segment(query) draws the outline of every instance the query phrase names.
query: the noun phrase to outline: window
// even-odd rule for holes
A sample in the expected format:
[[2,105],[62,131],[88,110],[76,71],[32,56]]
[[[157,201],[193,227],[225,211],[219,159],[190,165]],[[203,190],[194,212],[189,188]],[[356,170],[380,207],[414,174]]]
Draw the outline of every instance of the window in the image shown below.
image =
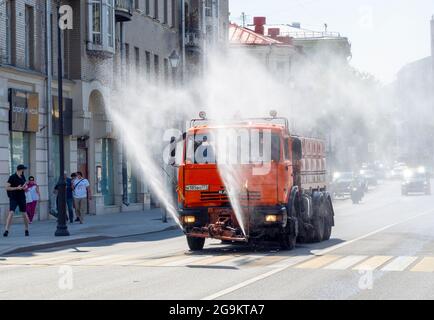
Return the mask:
[[92,43],[101,45],[102,43],[101,27],[102,25],[101,12],[102,10],[101,1],[97,0],[91,0],[92,20]]
[[206,8],[205,9],[205,13],[207,17],[212,17],[212,1],[214,0],[206,0],[206,5],[205,3]]
[[164,59],[164,78],[165,84],[168,84],[169,82],[169,63],[168,59]]
[[163,8],[164,12],[164,19],[163,23],[166,24],[168,24],[168,0],[164,0],[164,4]]
[[154,55],[154,68],[155,78],[158,83],[160,71],[159,59],[159,56],[158,55]]
[[145,0],[145,14],[149,16],[150,14],[150,0]]
[[10,134],[9,152],[10,156],[9,166],[9,170],[11,174],[15,172],[16,168],[19,164],[23,164],[30,168],[30,133],[23,132],[19,132],[11,131]]
[[125,43],[125,63],[126,75],[127,79],[129,79],[130,71],[130,47],[128,43]]
[[11,1],[6,1],[5,5],[6,7],[6,49],[4,53],[0,52],[2,56],[2,58],[4,54],[4,62],[9,63],[11,63],[12,49],[12,8]]
[[107,36],[108,46],[112,48],[113,48],[114,44],[114,0],[107,0],[107,8],[106,12],[107,22]]
[[147,51],[146,50],[145,56],[146,54],[146,71],[147,79],[150,80],[151,68],[151,53]]
[[[220,163],[236,163],[240,164],[255,163],[263,163],[271,160],[275,162],[280,161],[281,140],[279,135],[271,132],[269,138],[264,137],[264,131],[257,132],[251,131],[245,136],[241,131],[234,135],[223,133],[219,134],[217,130],[215,133],[203,132],[199,132],[193,135],[187,135],[187,147],[185,157],[186,163]],[[216,136],[225,137],[221,140],[229,139],[227,143],[216,144],[215,140]],[[236,159],[232,158],[234,154],[236,146]],[[271,148],[267,151],[265,148]],[[225,148],[219,150],[217,148]]]
[[171,7],[171,21],[172,19],[171,26],[174,27],[175,27],[176,23],[176,12],[177,10],[176,5],[176,1],[174,0],[172,0]]
[[154,18],[158,20],[159,18],[159,0],[154,0]]
[[31,68],[35,67],[34,66],[34,8],[26,5],[25,8],[25,61],[26,67]]
[[138,76],[140,72],[140,51],[138,47],[136,47],[134,48],[135,56],[135,71]]
[[114,49],[115,36],[114,34],[115,24],[114,20],[115,0],[88,0],[88,33],[88,50],[107,51],[113,53]]
[[134,7],[137,11],[139,8],[139,0],[134,0]]

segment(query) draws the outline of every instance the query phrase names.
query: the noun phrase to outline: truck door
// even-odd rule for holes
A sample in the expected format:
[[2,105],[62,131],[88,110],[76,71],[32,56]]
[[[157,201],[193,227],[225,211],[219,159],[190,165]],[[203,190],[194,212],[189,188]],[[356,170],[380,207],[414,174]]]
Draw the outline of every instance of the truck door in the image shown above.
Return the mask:
[[290,143],[290,139],[284,137],[282,140],[282,157],[279,166],[279,187],[278,185],[279,200],[280,202],[287,203],[291,189],[292,185],[292,177],[293,169],[291,164]]

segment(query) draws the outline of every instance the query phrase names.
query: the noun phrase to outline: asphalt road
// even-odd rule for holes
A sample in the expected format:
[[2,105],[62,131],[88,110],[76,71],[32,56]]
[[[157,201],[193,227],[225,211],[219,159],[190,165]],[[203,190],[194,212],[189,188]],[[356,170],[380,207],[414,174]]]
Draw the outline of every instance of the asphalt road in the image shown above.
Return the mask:
[[222,245],[216,241],[208,241],[203,252],[199,254],[188,253],[185,239],[179,231],[170,231],[147,235],[83,244],[78,247],[63,248],[4,257],[0,257],[0,300],[7,299],[434,299],[434,196],[401,196],[399,182],[387,182],[371,190],[360,205],[354,205],[348,200],[335,200],[336,224],[330,241],[309,245],[300,245],[293,251],[285,252],[271,246],[255,251],[243,246]]

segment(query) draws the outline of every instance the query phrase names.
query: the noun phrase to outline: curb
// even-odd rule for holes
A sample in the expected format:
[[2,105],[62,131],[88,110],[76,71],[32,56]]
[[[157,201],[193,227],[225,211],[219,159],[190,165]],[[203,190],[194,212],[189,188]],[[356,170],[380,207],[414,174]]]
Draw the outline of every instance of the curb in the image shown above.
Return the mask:
[[176,230],[180,228],[176,225],[172,225],[163,229],[141,233],[135,234],[130,234],[118,236],[110,237],[112,236],[96,236],[86,237],[68,240],[51,243],[45,243],[34,245],[28,246],[18,247],[14,249],[0,253],[0,256],[10,255],[14,254],[30,252],[38,250],[42,250],[49,249],[71,245],[105,240],[114,239],[118,239],[137,236],[153,234],[167,231]]

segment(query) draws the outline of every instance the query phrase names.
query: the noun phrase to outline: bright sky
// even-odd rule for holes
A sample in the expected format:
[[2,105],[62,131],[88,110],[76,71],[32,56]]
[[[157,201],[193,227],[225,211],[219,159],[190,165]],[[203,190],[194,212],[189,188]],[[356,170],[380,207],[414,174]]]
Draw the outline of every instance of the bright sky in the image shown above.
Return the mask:
[[431,55],[430,30],[430,20],[434,12],[434,0],[290,0],[230,0],[231,21],[241,24],[240,14],[245,11],[248,23],[252,23],[253,16],[266,16],[268,24],[300,22],[302,27],[309,29],[323,30],[323,25],[327,22],[329,31],[337,31],[351,40],[353,54],[352,65],[362,71],[367,71],[386,83],[392,82],[400,68],[408,63]]

